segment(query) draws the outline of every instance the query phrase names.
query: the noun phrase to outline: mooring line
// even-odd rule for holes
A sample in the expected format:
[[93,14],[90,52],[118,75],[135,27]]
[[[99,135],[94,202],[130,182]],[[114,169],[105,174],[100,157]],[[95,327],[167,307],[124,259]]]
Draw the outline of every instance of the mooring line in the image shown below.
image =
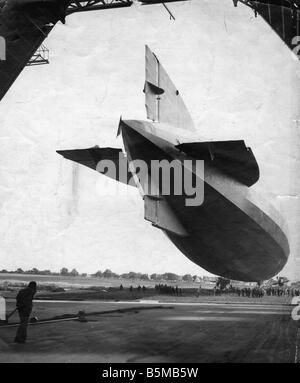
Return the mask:
[[[98,312],[84,312],[84,317],[93,316],[104,315],[111,314],[120,313],[124,314],[136,311],[145,311],[155,309],[173,309],[173,306],[163,306],[159,305],[159,306],[146,307],[144,306],[140,307],[122,308],[114,310],[109,310]],[[65,317],[58,317],[51,319],[42,319],[36,322],[30,322],[27,324],[31,326],[38,325],[56,323],[68,321],[80,321],[80,314],[74,315],[71,314]],[[12,323],[10,324],[6,324],[0,325],[0,329],[15,327],[19,326],[19,323]]]

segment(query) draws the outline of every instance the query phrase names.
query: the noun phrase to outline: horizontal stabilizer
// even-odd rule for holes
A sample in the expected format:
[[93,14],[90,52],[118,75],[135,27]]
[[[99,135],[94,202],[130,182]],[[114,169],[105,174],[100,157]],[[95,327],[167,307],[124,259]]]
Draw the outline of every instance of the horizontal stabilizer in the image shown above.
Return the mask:
[[61,150],[56,152],[61,155],[67,159],[81,164],[99,172],[111,178],[128,185],[136,186],[132,178],[132,174],[129,169],[128,164],[127,157],[123,154],[122,149],[112,148],[109,147],[103,148],[97,146],[85,149],[65,150]]
[[211,165],[224,173],[249,187],[256,183],[259,178],[259,168],[256,160],[250,148],[246,147],[244,140],[239,140],[235,141],[224,141],[183,143],[175,147],[187,154],[189,156],[205,161],[209,161]]
[[178,235],[182,236],[186,235],[186,232],[182,225],[176,217],[167,203],[166,200],[161,197],[157,196],[145,195],[144,198],[144,216],[145,220],[150,221],[152,225],[163,230],[169,231]]
[[94,170],[96,170],[98,162],[105,159],[109,159],[113,161],[118,160],[120,153],[124,157],[123,152],[122,154],[122,149],[108,148],[101,148],[96,146],[94,147],[85,149],[63,150],[56,152],[65,158],[77,162]]

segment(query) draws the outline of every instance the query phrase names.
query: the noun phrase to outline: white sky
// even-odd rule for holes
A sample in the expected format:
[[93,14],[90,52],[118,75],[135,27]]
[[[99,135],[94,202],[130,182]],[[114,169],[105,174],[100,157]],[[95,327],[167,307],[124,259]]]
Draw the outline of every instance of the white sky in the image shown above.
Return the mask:
[[[298,155],[294,153],[298,136],[292,121],[298,117],[298,64],[281,41],[260,18],[255,19],[252,12],[242,5],[235,9],[231,0],[203,0],[169,5],[177,20],[172,22],[161,5],[141,6],[73,15],[68,18],[66,25],[58,24],[44,44],[50,49],[50,65],[33,68],[26,68],[0,105],[0,140],[2,156],[0,166],[0,268],[13,269],[17,267],[59,270],[64,266],[88,273],[109,268],[119,273],[128,271],[208,274],[181,254],[165,236],[143,219],[143,202],[136,190],[119,185],[117,196],[108,195],[115,183],[87,168],[72,163],[55,154],[57,149],[86,148],[94,145],[120,147],[121,143],[115,137],[120,114],[124,118],[145,119],[143,87],[144,79],[144,45],[148,44],[157,55],[178,88],[201,134],[208,139],[243,139],[255,151],[264,179],[257,189],[273,202],[291,224],[293,259],[298,251],[297,235],[299,203],[296,195],[299,184],[293,179],[298,169]],[[295,270],[294,263],[286,271],[291,275]],[[286,152],[293,155],[287,159]]]

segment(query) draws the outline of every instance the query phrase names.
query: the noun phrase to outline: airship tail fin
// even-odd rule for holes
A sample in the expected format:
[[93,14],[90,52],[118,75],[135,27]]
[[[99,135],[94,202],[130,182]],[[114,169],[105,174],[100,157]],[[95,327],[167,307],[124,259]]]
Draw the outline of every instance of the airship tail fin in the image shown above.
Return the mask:
[[144,90],[145,96],[145,103],[147,114],[147,118],[155,122],[167,123],[172,125],[177,128],[193,131],[195,131],[195,127],[189,112],[186,107],[177,89],[169,77],[167,73],[155,55],[146,44],[145,60],[146,70],[146,78]]

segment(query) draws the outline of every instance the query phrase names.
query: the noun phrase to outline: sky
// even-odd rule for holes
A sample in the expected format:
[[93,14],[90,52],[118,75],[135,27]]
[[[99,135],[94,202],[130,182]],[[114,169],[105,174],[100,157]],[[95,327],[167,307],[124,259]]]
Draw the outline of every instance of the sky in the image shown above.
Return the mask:
[[57,154],[56,150],[100,146],[123,147],[116,135],[119,118],[146,119],[143,90],[144,80],[144,47],[147,43],[158,57],[180,91],[200,134],[207,139],[243,139],[254,150],[261,169],[261,182],[255,188],[281,212],[289,227],[292,251],[291,261],[284,272],[292,278],[300,267],[295,261],[299,247],[298,234],[300,206],[298,198],[299,182],[296,176],[299,164],[297,145],[299,137],[295,122],[299,116],[299,64],[280,40],[260,18],[255,19],[253,12],[245,6],[233,7],[231,0],[203,0],[169,4],[176,20],[172,22],[162,5],[146,6],[135,5],[130,8],[75,14],[67,18],[66,25],[58,24],[44,43],[50,51],[50,65],[26,68],[0,104],[0,140],[2,155],[0,166],[0,269],[33,268],[57,270],[66,267],[89,273],[109,268],[118,273],[133,271],[152,273],[174,272],[178,274],[191,273],[201,275],[210,274],[190,261],[157,229],[144,220],[144,207],[138,191],[116,183],[86,168],[66,160]]

